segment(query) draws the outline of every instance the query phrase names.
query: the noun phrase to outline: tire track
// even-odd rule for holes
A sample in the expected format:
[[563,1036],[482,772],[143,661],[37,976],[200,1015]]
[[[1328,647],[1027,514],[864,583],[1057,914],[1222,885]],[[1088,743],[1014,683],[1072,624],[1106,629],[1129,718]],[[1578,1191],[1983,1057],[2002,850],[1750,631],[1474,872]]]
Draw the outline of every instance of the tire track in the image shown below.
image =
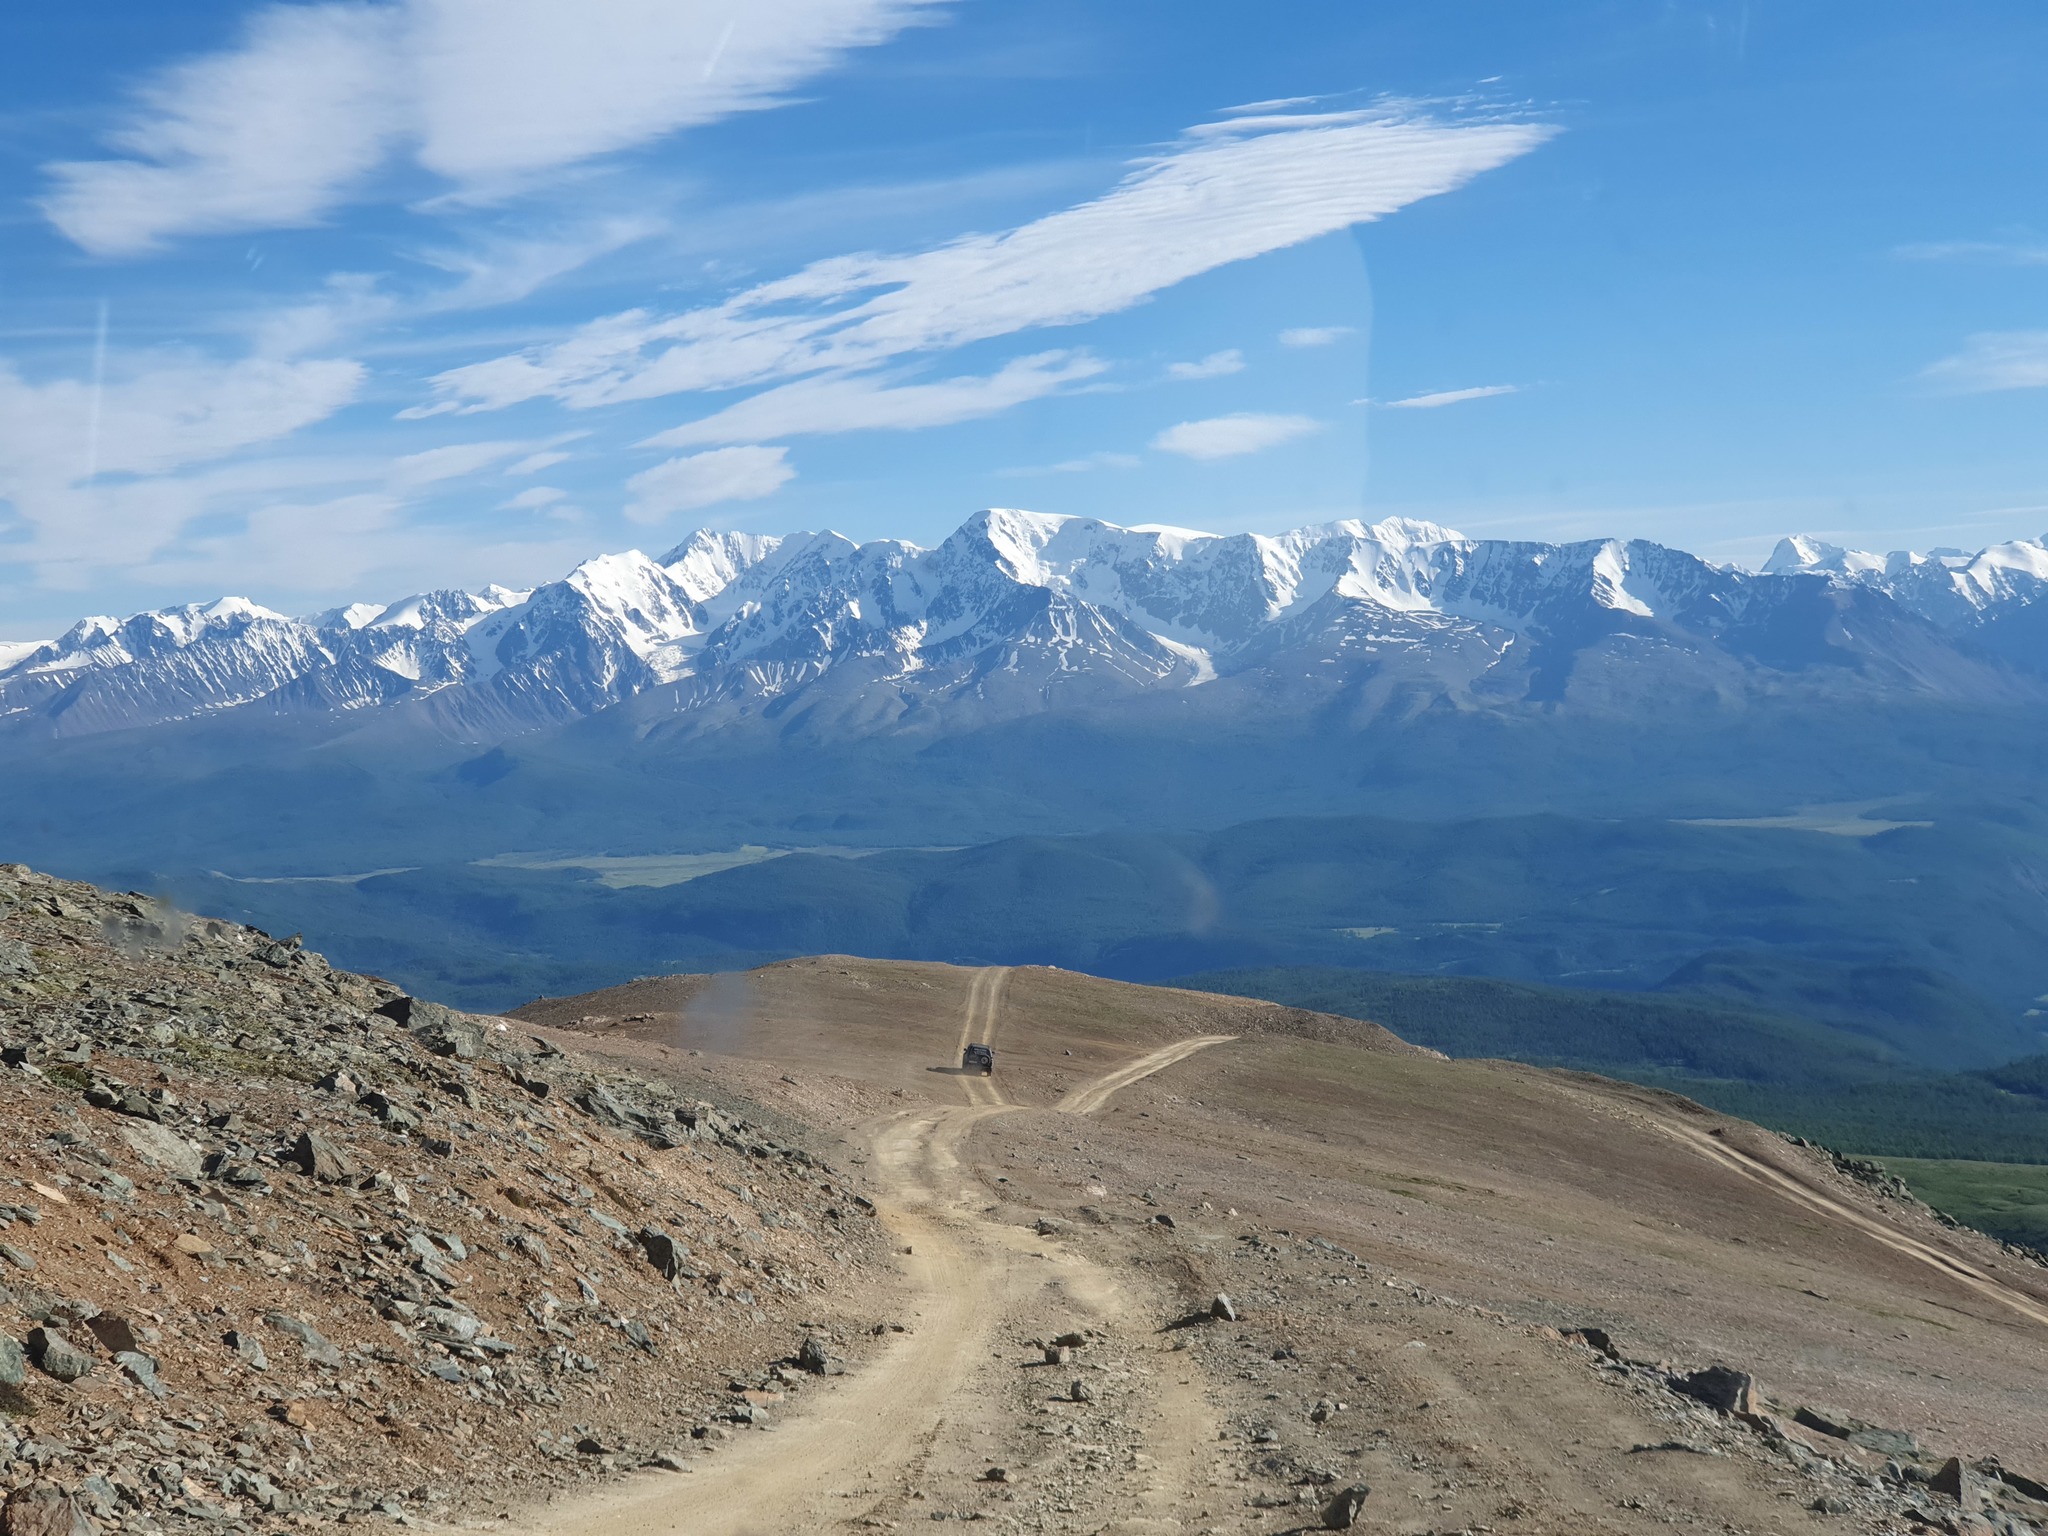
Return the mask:
[[1204,1049],[1234,1040],[1239,1037],[1218,1035],[1192,1038],[1178,1042],[1148,1054],[1069,1093],[1054,1106],[1058,1110],[1075,1114],[1089,1114],[1103,1107],[1116,1092]]
[[1660,1128],[1720,1166],[1759,1183],[1831,1219],[1858,1230],[1887,1247],[1937,1271],[1953,1281],[2037,1323],[2048,1326],[2048,1311],[2032,1299],[1957,1257],[1911,1237],[1808,1186],[1755,1157],[1697,1130],[1659,1120]]

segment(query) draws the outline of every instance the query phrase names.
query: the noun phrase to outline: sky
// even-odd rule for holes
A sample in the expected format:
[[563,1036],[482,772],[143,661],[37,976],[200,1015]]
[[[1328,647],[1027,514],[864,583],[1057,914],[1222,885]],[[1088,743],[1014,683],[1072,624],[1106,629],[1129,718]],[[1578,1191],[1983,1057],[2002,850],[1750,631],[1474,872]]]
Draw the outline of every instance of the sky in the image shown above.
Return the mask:
[[54,635],[76,618],[242,593],[289,613],[441,586],[545,581],[600,550],[666,550],[699,526],[934,541],[990,504],[1226,532],[1410,515],[1490,538],[1646,537],[1750,565],[1792,531],[1871,548],[1975,547],[2048,530],[2048,95],[2038,88],[2048,11],[2012,4],[1290,0],[1283,6],[1200,0],[369,0],[304,5],[82,0],[0,19],[0,640]]

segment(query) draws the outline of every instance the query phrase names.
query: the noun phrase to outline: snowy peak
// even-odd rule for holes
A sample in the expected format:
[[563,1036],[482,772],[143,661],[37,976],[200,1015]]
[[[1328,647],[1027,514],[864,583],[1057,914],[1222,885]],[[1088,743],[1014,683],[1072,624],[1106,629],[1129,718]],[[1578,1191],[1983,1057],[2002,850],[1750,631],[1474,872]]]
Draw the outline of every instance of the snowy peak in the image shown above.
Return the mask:
[[1766,574],[1821,574],[1839,583],[1880,590],[1913,613],[1949,626],[2009,604],[2030,605],[2048,591],[2048,538],[2011,541],[1972,554],[1961,550],[1895,551],[1885,555],[1847,549],[1805,535],[1782,539],[1763,568]]
[[692,601],[702,603],[716,596],[746,571],[771,558],[785,542],[782,537],[726,531],[698,530],[664,555],[658,561]]
[[314,715],[406,706],[471,735],[503,735],[590,714],[670,684],[657,707],[687,712],[728,701],[789,695],[833,675],[853,691],[885,684],[889,699],[967,699],[1007,709],[1052,708],[1055,700],[1191,686],[1272,669],[1328,679],[1392,664],[1472,680],[1472,669],[1535,667],[1556,687],[1585,652],[1706,657],[1736,671],[1838,665],[1928,688],[1977,666],[2048,669],[2048,541],[2021,540],[1984,550],[1872,555],[1802,535],[1782,541],[1761,573],[1732,570],[1648,541],[1592,540],[1563,544],[1476,539],[1418,520],[1341,521],[1272,534],[1220,534],[994,507],[976,514],[934,548],[820,532],[781,537],[699,530],[656,559],[638,551],[596,556],[537,589],[438,590],[291,620],[242,597],[80,622],[54,642],[0,648],[0,716],[41,717],[61,731],[107,730],[250,706]]

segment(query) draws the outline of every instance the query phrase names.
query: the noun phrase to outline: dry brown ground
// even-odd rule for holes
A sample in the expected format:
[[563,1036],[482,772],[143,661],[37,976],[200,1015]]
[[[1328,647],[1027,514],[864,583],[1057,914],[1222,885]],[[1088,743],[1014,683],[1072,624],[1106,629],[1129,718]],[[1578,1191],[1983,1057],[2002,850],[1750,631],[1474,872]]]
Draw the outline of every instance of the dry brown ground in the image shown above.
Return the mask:
[[[537,1522],[565,1532],[838,1528],[948,1515],[1052,1531],[1280,1531],[1310,1524],[1332,1485],[1371,1484],[1361,1528],[1391,1531],[1908,1530],[1913,1517],[1966,1530],[1977,1511],[1885,1472],[1885,1456],[1788,1423],[1801,1404],[1916,1435],[1928,1470],[1953,1453],[2048,1477],[2048,1275],[1839,1175],[1820,1154],[1673,1097],[1583,1076],[1435,1057],[1368,1027],[1257,1003],[1115,984],[1044,969],[995,974],[828,957],[766,968],[742,980],[649,982],[521,1012],[644,1065],[708,1073],[787,1113],[841,1129],[906,1245],[906,1276],[923,1316],[823,1413],[721,1450],[682,1494],[638,1490]],[[1718,1362],[1755,1374],[1772,1412],[1745,1423],[1674,1394],[1665,1374]],[[1233,1036],[1119,1086],[1117,1069],[1196,1036]],[[993,1041],[999,1070],[988,1083],[953,1073],[963,1033]],[[1239,1300],[1242,1320],[1161,1331],[1220,1289]],[[1073,1328],[1094,1330],[1071,1368],[1040,1365],[1042,1340]],[[1589,1325],[1613,1335],[1618,1361],[1559,1335]],[[2048,1517],[2048,1509],[2001,1493],[2009,1518]],[[1075,1379],[1097,1388],[1090,1402],[1059,1401]]]

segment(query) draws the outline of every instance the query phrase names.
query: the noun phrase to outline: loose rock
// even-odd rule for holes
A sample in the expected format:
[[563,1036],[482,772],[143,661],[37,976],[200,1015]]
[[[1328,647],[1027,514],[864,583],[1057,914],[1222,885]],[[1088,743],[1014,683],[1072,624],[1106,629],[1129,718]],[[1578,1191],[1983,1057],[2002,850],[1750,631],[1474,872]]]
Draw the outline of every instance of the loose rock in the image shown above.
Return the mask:
[[1343,1489],[1325,1504],[1321,1512],[1321,1523],[1326,1530],[1346,1530],[1353,1526],[1362,1510],[1371,1489],[1366,1484],[1355,1484]]
[[30,1333],[27,1342],[27,1354],[36,1366],[46,1374],[61,1382],[70,1383],[83,1378],[93,1370],[96,1363],[93,1356],[73,1343],[55,1328],[39,1327]]
[[0,1509],[0,1528],[6,1536],[94,1536],[95,1526],[75,1501],[55,1485],[38,1483],[12,1491]]

